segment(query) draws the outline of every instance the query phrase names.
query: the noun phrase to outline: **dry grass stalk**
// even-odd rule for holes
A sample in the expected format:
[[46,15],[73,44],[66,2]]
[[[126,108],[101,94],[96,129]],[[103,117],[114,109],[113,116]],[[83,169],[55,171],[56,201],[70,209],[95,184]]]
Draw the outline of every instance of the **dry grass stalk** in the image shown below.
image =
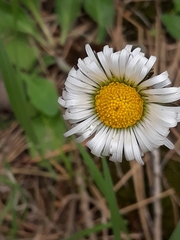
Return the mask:
[[[161,174],[160,157],[160,153],[159,149],[155,149],[152,151],[153,161],[153,196],[157,196],[162,192],[161,181]],[[154,218],[153,237],[154,240],[161,240],[162,238],[162,208],[160,199],[158,199],[153,203],[154,213]]]
[[[23,197],[19,192],[15,194],[14,205],[14,209],[16,214],[16,221],[18,225],[17,236],[17,240],[26,240],[30,239],[39,240],[55,240],[64,239],[68,236],[84,227],[91,227],[99,223],[106,223],[110,218],[110,213],[105,200],[101,193],[95,185],[92,180],[87,184],[84,178],[87,174],[87,170],[81,163],[79,159],[73,161],[72,168],[75,173],[76,177],[70,175],[61,160],[61,153],[65,154],[71,152],[75,154],[77,149],[75,144],[66,144],[53,152],[49,152],[43,159],[40,157],[32,158],[26,154],[28,147],[25,141],[24,134],[15,121],[10,127],[3,131],[0,131],[0,177],[8,179],[12,184],[19,184],[25,195],[26,201],[23,203]],[[119,205],[124,196],[123,189],[131,187],[130,182],[133,180],[135,191],[136,202],[126,204],[120,208],[120,212],[126,218],[130,218],[130,238],[140,240],[145,236],[146,239],[161,240],[163,232],[162,226],[161,199],[170,198],[172,206],[172,217],[176,226],[179,216],[180,196],[169,182],[169,180],[165,175],[165,171],[168,164],[179,160],[180,148],[180,136],[179,129],[172,129],[171,136],[175,143],[175,150],[166,151],[165,154],[163,148],[160,154],[163,161],[159,163],[160,156],[151,158],[149,154],[145,155],[146,166],[142,167],[136,163],[131,162],[131,168],[125,167],[124,161],[121,165],[123,170],[117,167],[116,172],[114,188],[118,197]],[[180,72],[179,68],[180,56],[180,42],[170,42],[161,26],[160,16],[162,11],[160,1],[125,0],[127,1],[116,1],[116,18],[115,25],[109,33],[106,43],[119,50],[127,44],[127,39],[130,39],[129,44],[142,45],[148,55],[156,55],[158,59],[154,72],[158,74],[162,71],[168,70],[170,78],[173,82],[173,86],[180,86]],[[58,63],[60,62],[60,71],[57,66],[51,72],[45,67],[40,55],[37,56],[40,65],[45,75],[56,81],[56,85],[61,89],[68,70],[72,65],[71,58],[77,58],[83,56],[85,43],[93,44],[98,48],[103,48],[95,43],[95,39],[97,31],[95,24],[89,18],[81,20],[74,25],[63,48],[58,46],[59,42],[59,30],[54,13],[47,12],[44,19],[49,27],[49,32],[53,38],[55,48],[53,49],[48,46],[41,46],[41,50],[54,57]],[[5,240],[10,231],[13,220],[13,213],[12,210],[5,214],[4,219],[0,227],[0,239]],[[0,209],[2,213],[5,209],[12,191],[11,187],[2,182],[0,184]],[[153,4],[157,13],[157,17],[154,23],[148,21],[142,10],[138,9],[136,4]],[[112,233],[106,228],[100,235],[93,234],[90,239],[107,240],[113,239]],[[43,169],[38,163],[47,158],[56,174],[56,178],[49,172]],[[150,229],[152,223],[149,215],[149,203],[154,207],[154,235],[152,239]],[[132,27],[131,33],[136,33],[136,37],[133,36],[131,41],[126,26],[128,24]],[[150,198],[145,193],[149,186],[153,186],[154,190]],[[134,229],[134,224],[140,216],[139,229]],[[161,172],[162,174],[162,180],[165,191],[161,189]],[[9,165],[9,170],[4,164],[5,159]],[[26,208],[27,212],[24,218],[21,217]],[[144,181],[144,175],[147,175],[148,183]],[[42,4],[51,3],[49,0],[45,0]],[[131,218],[132,211],[136,219]],[[152,34],[155,29],[156,35]],[[76,50],[74,55],[72,49]],[[125,239],[124,235],[121,239]],[[79,187],[81,191],[77,190]],[[55,157],[58,161],[54,160]]]

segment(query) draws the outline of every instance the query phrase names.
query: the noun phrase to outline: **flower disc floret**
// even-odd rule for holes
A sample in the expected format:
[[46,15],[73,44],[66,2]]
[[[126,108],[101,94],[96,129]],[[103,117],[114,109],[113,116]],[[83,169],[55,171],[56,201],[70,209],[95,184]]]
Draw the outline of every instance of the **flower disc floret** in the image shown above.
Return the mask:
[[98,94],[95,97],[95,107],[97,114],[99,118],[106,126],[114,128],[127,128],[134,125],[137,121],[141,119],[143,112],[143,100],[140,95],[136,90],[136,89],[123,83],[115,82],[113,82],[108,85],[103,87],[102,87]]

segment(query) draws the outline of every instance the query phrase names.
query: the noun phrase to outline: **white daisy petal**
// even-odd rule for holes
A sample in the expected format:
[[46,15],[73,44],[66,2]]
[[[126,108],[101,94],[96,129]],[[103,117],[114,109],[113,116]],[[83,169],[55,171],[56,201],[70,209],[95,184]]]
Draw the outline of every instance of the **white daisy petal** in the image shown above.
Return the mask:
[[[148,131],[147,133],[147,129],[146,129],[140,124],[139,124],[133,128],[134,133],[135,132],[137,140],[142,151],[142,152],[146,153],[144,152],[150,151],[154,148],[158,147],[157,146],[156,144],[149,140],[149,135],[150,135]],[[146,135],[145,137],[145,133],[146,131]]]
[[84,129],[82,133],[80,131],[79,134],[81,134],[80,137],[76,138],[76,142],[80,143],[84,141],[90,137],[91,137],[92,133],[93,135],[94,133],[97,129],[98,123],[97,125],[97,121],[92,124],[86,129]]
[[[180,94],[179,90],[171,94],[166,93],[168,94],[163,93],[165,94],[163,94],[153,95],[152,93],[150,94],[149,95],[147,98],[149,102],[165,103],[168,103],[176,101],[180,99]],[[148,94],[148,89],[147,92]],[[144,91],[143,92],[144,94]]]
[[167,79],[160,83],[155,84],[153,87],[154,88],[163,88],[171,84],[171,82],[169,78],[167,78]]
[[67,79],[66,84],[65,82],[65,86],[69,86],[67,84],[68,82],[70,86],[72,84],[74,88],[74,85],[80,88],[85,88],[83,89],[91,90],[91,92],[95,90],[95,86],[90,85],[84,82],[79,80],[79,79],[71,77],[70,75]]
[[147,124],[159,134],[163,136],[167,136],[169,134],[169,130],[168,128],[163,126],[160,124],[153,124],[157,119],[152,115],[148,114],[145,121],[146,121]]
[[108,48],[110,47],[106,45],[105,47],[104,45],[103,52],[106,59],[108,63],[110,59],[111,57],[112,52],[113,54],[113,49],[112,48]]
[[72,125],[72,128],[64,134],[65,138],[74,134],[77,136],[76,142],[81,142],[86,141],[86,144],[94,155],[99,157],[104,156],[108,156],[111,161],[117,161],[121,162],[124,157],[129,161],[134,159],[141,164],[143,164],[142,156],[147,152],[164,145],[170,149],[174,149],[174,145],[167,139],[171,127],[175,127],[180,120],[180,107],[170,106],[170,103],[180,99],[180,87],[167,87],[171,82],[166,71],[158,75],[148,79],[148,74],[155,63],[156,57],[152,56],[148,59],[143,54],[139,48],[132,50],[132,46],[128,45],[120,51],[114,53],[112,48],[105,46],[102,51],[97,53],[93,52],[90,46],[86,45],[87,58],[78,60],[78,69],[72,68],[66,80],[62,95],[58,100],[59,104],[66,109],[63,117]]
[[84,75],[88,76],[88,78],[91,78],[89,74],[91,74],[91,70],[89,69],[89,65],[91,62],[91,61],[87,56],[86,58],[82,60],[82,59],[79,58],[78,61],[77,67],[78,65],[78,67]]
[[[149,107],[150,115],[154,116],[156,119],[156,121],[161,121],[161,125],[167,127],[167,128],[174,127],[177,125],[177,112],[176,112],[172,110],[171,112],[171,108],[169,111],[167,107],[158,105],[159,104],[149,104]],[[179,110],[175,108],[174,108],[174,110]]]
[[[131,45],[126,45],[125,49],[129,52],[131,52],[131,50],[133,46]],[[138,50],[139,52],[139,47]]]
[[105,148],[106,141],[107,131],[107,127],[105,126],[100,125],[100,126],[97,130],[97,134],[90,140],[88,141],[86,145],[91,149],[91,153],[99,157],[101,156],[104,146]]
[[167,135],[168,135],[168,129],[166,134],[162,135],[160,134],[161,130],[160,124],[159,126],[156,122],[156,124],[152,125],[148,119],[143,119],[145,120],[141,122],[141,124],[146,132],[146,136],[147,138],[150,142],[152,146],[154,146],[151,150],[154,148],[158,148],[160,146],[164,144],[164,141]]
[[[132,55],[135,57],[136,55],[139,55],[139,53],[141,54],[140,52],[141,52],[141,48],[138,47],[136,48],[132,51]],[[143,54],[144,55],[144,54]],[[142,55],[141,56],[142,56]]]
[[[74,91],[76,88],[78,92],[88,93],[92,93],[94,92],[94,88],[93,87],[83,83],[82,82],[75,79],[74,78],[73,82],[70,83],[68,80],[65,84],[67,90],[71,90],[72,89],[74,93]],[[78,82],[77,84],[75,83]]]
[[92,107],[92,102],[88,102],[84,104],[84,102],[82,102],[80,106],[80,104],[76,104],[75,106],[75,104],[71,105],[70,106],[68,109],[70,113],[77,113],[84,110],[93,109],[94,110]]
[[[112,139],[110,145],[110,160],[113,161],[118,161],[117,157],[116,156],[117,149],[118,145],[119,135],[118,136],[118,132],[115,128],[115,130],[113,130],[113,134]],[[121,161],[121,159],[118,160]]]
[[74,134],[78,134],[79,131],[83,131],[88,128],[97,120],[97,116],[91,116],[91,117],[82,122],[81,122],[77,125],[74,127],[73,127],[63,135],[66,137],[68,137]]
[[126,49],[123,49],[120,54],[119,69],[119,75],[120,77],[124,77],[124,75],[126,71],[126,67],[129,55],[129,54]]
[[105,73],[106,73],[107,77],[111,78],[112,76],[111,72],[109,68],[108,63],[103,53],[104,52],[101,52],[97,53],[98,58],[102,66]]
[[122,162],[123,150],[124,135],[124,131],[122,131],[124,130],[120,131],[119,135],[118,144],[116,152],[116,158],[118,162]]
[[89,64],[89,69],[91,69],[95,74],[99,74],[97,75],[102,79],[107,79],[107,77],[104,72],[102,68],[103,67],[98,67],[98,65],[94,62],[93,62]]
[[157,94],[162,95],[166,95],[179,93],[179,89],[176,87],[172,87],[170,88],[156,89],[148,89],[143,91],[144,95],[145,94],[151,95],[149,94],[155,95]]
[[141,82],[147,74],[148,72],[148,70],[146,66],[142,67],[141,71],[140,69],[138,73],[137,71],[134,75],[134,80],[136,84],[140,84],[138,83]]
[[[133,62],[133,65],[135,65],[128,68],[127,66],[127,70],[126,68],[128,78],[132,79],[136,85],[143,80],[143,78],[147,75],[148,71],[149,71],[147,66],[146,65],[146,64],[148,60],[147,58],[143,57],[140,54],[136,56],[131,60],[130,64],[131,63]],[[136,62],[135,63],[136,57],[138,61]]]
[[118,133],[117,131],[114,131],[114,137],[112,137],[111,145],[110,154],[111,154],[110,159],[111,161],[115,161],[122,162],[123,150],[124,135],[124,131],[123,130]]
[[126,66],[126,70],[125,74],[127,78],[129,78],[133,77],[134,73],[134,69],[136,69],[135,66],[136,66],[138,61],[139,61],[140,58],[141,60],[141,55],[139,55],[141,54],[137,55],[129,61],[128,62]]
[[152,145],[156,146],[156,148],[164,144],[164,141],[166,137],[169,134],[167,133],[166,133],[163,135],[160,134],[161,130],[160,125],[154,125],[156,124],[152,125],[152,124],[149,120],[145,119],[142,123],[142,125],[146,131],[147,137],[151,143]]
[[[97,66],[95,62],[89,62],[89,59],[87,58],[85,59],[84,60],[84,61],[80,59],[78,61],[78,66],[81,71],[86,75],[87,75],[92,79],[98,83],[101,83],[105,78],[106,80],[106,77],[102,70],[101,72],[100,70]],[[102,74],[104,74],[103,78],[102,80]],[[97,73],[96,71],[97,69]]]
[[[154,85],[156,86],[158,83],[161,84],[162,84],[168,80],[168,84],[166,85],[170,84],[170,80],[169,80],[167,71],[166,71],[162,73],[161,74],[151,78],[139,84],[140,87],[142,88],[146,88],[151,86],[155,86]],[[162,87],[164,87],[163,85]]]
[[65,100],[61,97],[58,98],[58,103],[63,107],[65,107]]
[[119,59],[119,54],[118,53],[115,53],[111,54],[111,70],[114,76],[119,77],[119,69],[118,65]]
[[92,101],[85,100],[84,98],[78,99],[79,96],[78,95],[77,99],[67,100],[66,103],[66,108],[67,108],[71,109],[75,107],[82,109],[90,109],[92,106]]
[[115,130],[111,129],[108,128],[107,137],[106,135],[106,140],[102,155],[105,156],[109,156],[110,154],[111,145],[111,141],[112,141]]
[[78,69],[76,72],[77,79],[79,79],[79,80],[84,82],[89,85],[93,87],[98,87],[99,86],[98,83],[97,84],[94,80],[89,77],[88,77],[84,74]]
[[88,63],[89,65],[91,61],[90,60],[87,56],[84,60],[80,59],[78,59],[78,64],[77,64],[79,68],[84,74],[89,76],[88,72],[89,73]]
[[156,57],[154,56],[150,56],[149,60],[147,61],[146,66],[148,68],[148,72],[151,70],[156,60]]
[[126,130],[128,131],[125,131],[124,142],[124,150],[125,158],[129,161],[134,159],[135,158],[134,155],[132,146],[131,137],[130,131]]
[[135,135],[133,130],[131,127],[130,131],[131,137],[131,141],[134,157],[134,159],[138,162],[143,165],[144,163],[141,157],[141,153],[140,148],[135,137]]
[[81,121],[88,118],[90,115],[91,117],[94,111],[92,110],[87,110],[79,112],[75,114],[76,113],[70,113],[69,110],[66,110],[64,117],[64,119],[68,120],[69,119]]
[[167,139],[165,139],[164,145],[168,148],[172,150],[174,149],[174,144],[173,146],[172,142]]
[[100,65],[96,57],[89,44],[86,44],[85,47],[85,49],[89,58],[94,62],[98,65],[97,66],[101,67],[100,66]]

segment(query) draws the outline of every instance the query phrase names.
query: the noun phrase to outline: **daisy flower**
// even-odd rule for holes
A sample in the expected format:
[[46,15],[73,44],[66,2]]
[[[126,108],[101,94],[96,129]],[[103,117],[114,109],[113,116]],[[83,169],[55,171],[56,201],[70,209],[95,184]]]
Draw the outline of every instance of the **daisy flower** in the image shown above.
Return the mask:
[[142,158],[145,152],[150,151],[163,145],[167,146],[169,149],[173,149],[173,145],[167,138],[171,127],[175,127],[180,120],[180,107],[170,106],[170,103],[180,99],[180,87],[167,87],[171,82],[166,71],[156,76],[152,77],[152,68],[157,58],[152,55],[149,59],[145,57],[140,48],[135,48],[133,51],[131,45],[127,45],[122,51],[114,52],[109,46],[105,46],[101,52],[93,52],[90,46],[86,45],[87,58],[79,59],[77,64],[78,68],[72,68],[65,82],[65,87],[60,98],[58,100],[61,106],[65,108],[64,119],[69,121],[73,127],[63,135],[66,137],[76,134],[78,143],[86,140],[86,144],[93,154],[97,156],[109,156],[110,160],[121,162],[124,156],[129,161],[135,159],[138,163],[144,164]]

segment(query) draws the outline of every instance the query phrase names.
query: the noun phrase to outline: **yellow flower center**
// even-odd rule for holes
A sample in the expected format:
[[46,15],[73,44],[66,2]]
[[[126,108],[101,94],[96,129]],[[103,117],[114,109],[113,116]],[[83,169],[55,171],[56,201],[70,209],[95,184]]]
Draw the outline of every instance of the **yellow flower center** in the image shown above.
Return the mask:
[[123,83],[115,82],[113,82],[108,85],[101,88],[101,89],[95,97],[95,107],[97,114],[102,122],[109,127],[116,128],[125,128],[129,127],[133,125],[139,120],[141,119],[143,112],[143,100],[135,88],[129,86]]

